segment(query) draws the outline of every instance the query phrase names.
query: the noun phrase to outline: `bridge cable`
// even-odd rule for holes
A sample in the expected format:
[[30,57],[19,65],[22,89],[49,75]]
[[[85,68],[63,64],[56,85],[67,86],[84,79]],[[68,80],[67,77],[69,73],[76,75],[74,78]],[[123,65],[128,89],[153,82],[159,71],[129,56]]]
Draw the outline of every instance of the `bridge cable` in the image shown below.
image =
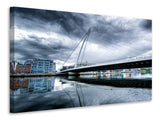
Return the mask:
[[80,41],[79,41],[77,45],[72,51],[68,58],[66,59],[62,65],[62,68],[63,66],[69,59],[72,55],[73,53],[79,45],[83,40],[83,39],[86,35],[88,33],[85,33],[82,37]]
[[[117,55],[113,52],[115,51],[107,51],[106,53],[110,54],[111,56]],[[120,48],[122,47],[119,45],[109,45],[113,48],[117,48],[115,49]],[[132,47],[131,51],[137,52],[135,53],[138,54],[136,53],[140,54],[140,52],[136,49],[132,49],[136,47]],[[119,49],[122,50],[125,48],[128,48],[130,46],[124,45],[123,44],[123,49]],[[103,46],[103,47],[109,49],[105,46]],[[133,56],[131,57],[135,57],[137,56]],[[130,56],[129,58],[131,58]],[[130,42],[129,41],[129,43],[130,43]],[[118,48],[118,46],[119,46],[119,47]],[[113,55],[113,54],[114,54],[115,55]]]
[[[82,63],[86,49],[88,39],[87,37],[86,41],[82,55],[82,58],[80,64],[82,64]],[[89,35],[88,34],[88,36],[89,36]]]
[[87,33],[86,32],[85,37],[81,46],[77,59],[76,63],[76,67],[77,67],[78,61],[82,51],[82,49],[86,40],[87,39],[89,34],[90,34],[90,28]]

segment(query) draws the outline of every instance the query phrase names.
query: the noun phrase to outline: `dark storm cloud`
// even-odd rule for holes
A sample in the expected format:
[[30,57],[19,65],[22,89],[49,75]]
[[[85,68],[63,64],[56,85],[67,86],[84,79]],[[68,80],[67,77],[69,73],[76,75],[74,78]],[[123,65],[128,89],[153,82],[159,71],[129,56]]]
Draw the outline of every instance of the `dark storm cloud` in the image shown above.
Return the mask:
[[[11,44],[11,46],[14,46],[14,48],[12,47],[10,47],[11,54],[13,52],[17,53],[22,57],[20,58],[21,60],[32,59],[38,57],[40,57],[44,59],[49,58],[49,55],[53,55],[54,57],[54,59],[64,60],[66,57],[65,53],[67,52],[65,51],[70,51],[70,47],[69,49],[68,47],[63,45],[63,44],[58,43],[53,45],[49,44],[45,44],[41,43],[41,39],[45,39],[44,38],[40,38],[36,36],[27,36],[30,38],[21,40],[14,42],[12,39]],[[60,54],[61,56],[58,55]]]
[[57,31],[65,34],[70,35],[71,34],[79,37],[83,35],[81,34],[84,34],[85,29],[83,28],[84,24],[84,20],[85,16],[84,14],[80,14],[65,12],[54,11],[44,10],[33,9],[19,8],[14,8],[14,10],[12,12],[14,11],[15,19],[16,21],[15,22],[17,26],[18,27],[24,29],[32,29],[30,28],[41,31],[46,32],[46,30],[52,31],[53,29],[54,31],[54,27],[52,28],[48,28],[46,27],[47,23],[49,26],[55,25],[55,24],[60,26],[62,30],[63,31]]
[[150,20],[145,20],[140,23],[140,24],[143,29],[151,31],[152,29],[152,21]]
[[[35,47],[34,46],[38,48],[39,49],[44,49],[48,50],[46,49],[50,50],[54,51],[52,50],[57,51],[63,49],[69,49],[68,46],[63,46],[63,45],[60,41],[53,45],[54,44],[42,44],[41,42],[42,40],[46,40],[47,39],[43,37],[39,37],[32,35],[27,36],[30,38],[26,40],[25,39],[25,44],[31,47]],[[31,39],[33,40],[28,40]]]
[[113,26],[112,23],[104,22],[103,18],[102,20],[97,22],[96,25],[95,24],[92,28],[92,34],[94,35],[91,35],[92,39],[94,38],[95,40],[94,42],[98,43],[98,42],[103,44],[106,43],[110,45],[110,44],[115,43],[118,41],[120,41],[123,37],[123,39],[128,36],[133,37],[129,34],[134,30],[127,30],[122,28],[118,26]]
[[[21,57],[18,59],[29,59],[40,56],[42,58],[48,58],[60,60],[64,61],[71,52],[75,45],[74,41],[78,40],[87,32],[90,27],[91,29],[91,33],[89,37],[89,42],[98,45],[103,48],[107,49],[108,53],[115,55],[115,58],[119,57],[123,58],[127,56],[128,54],[133,55],[140,54],[152,49],[151,40],[150,36],[152,27],[152,21],[143,19],[129,19],[121,17],[113,17],[101,15],[89,14],[75,13],[55,11],[34,9],[18,8],[16,7],[11,9],[11,20],[14,14],[14,26],[16,30],[21,30],[27,33],[18,32],[18,37],[15,43],[15,53],[18,53]],[[71,40],[69,44],[66,43],[67,39]],[[116,54],[115,54],[115,50],[122,51]],[[47,35],[45,36],[41,34]]]
[[[63,34],[68,36],[73,39],[74,37],[79,38],[91,27],[92,33],[90,37],[93,38],[93,42],[101,42],[101,43],[106,41],[107,42],[111,43],[118,40],[124,39],[124,36],[128,38],[127,36],[131,37],[135,37],[133,33],[135,28],[131,28],[127,29],[122,26],[125,26],[125,24],[120,22],[119,18],[115,19],[112,21],[107,22],[104,18],[103,16],[91,14],[72,13],[66,12],[53,11],[45,10],[28,9],[24,8],[15,8],[15,13],[17,26],[20,28],[25,29],[34,29],[40,31],[46,32],[48,31],[59,32]],[[149,29],[149,22],[145,20],[143,21],[142,22],[142,26]],[[58,27],[59,25],[61,29],[57,31],[55,25]],[[119,22],[116,26],[114,22]],[[131,24],[135,24],[133,23],[127,23],[128,25]]]

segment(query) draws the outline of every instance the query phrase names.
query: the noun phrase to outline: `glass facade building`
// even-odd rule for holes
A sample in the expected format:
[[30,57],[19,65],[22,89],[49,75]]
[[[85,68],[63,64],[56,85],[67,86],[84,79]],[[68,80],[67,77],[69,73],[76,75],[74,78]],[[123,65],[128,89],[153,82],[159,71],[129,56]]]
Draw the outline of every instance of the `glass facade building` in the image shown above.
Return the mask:
[[53,61],[53,60],[38,59],[33,59],[33,62],[31,68],[31,73],[48,73],[55,72],[56,65]]

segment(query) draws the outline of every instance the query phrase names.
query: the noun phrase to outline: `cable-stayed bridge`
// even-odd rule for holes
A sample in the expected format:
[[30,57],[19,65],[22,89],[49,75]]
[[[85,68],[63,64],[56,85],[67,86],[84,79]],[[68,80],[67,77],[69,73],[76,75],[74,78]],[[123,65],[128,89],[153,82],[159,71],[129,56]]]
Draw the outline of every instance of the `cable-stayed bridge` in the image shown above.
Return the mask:
[[[103,70],[107,70],[122,69],[139,68],[148,67],[152,67],[152,54],[149,53],[145,54],[139,55],[135,57],[126,58],[109,62],[98,64],[90,65],[92,64],[86,63],[87,64],[82,63],[84,56],[86,48],[89,35],[90,35],[91,29],[89,29],[87,33],[83,36],[78,44],[73,50],[71,54],[66,60],[62,66],[63,67],[65,63],[69,60],[74,51],[76,50],[79,45],[80,47],[80,48],[76,61],[75,65],[71,68],[65,69],[63,69],[59,72],[56,74],[78,74],[80,72],[96,71]],[[81,47],[80,45],[81,43]]]

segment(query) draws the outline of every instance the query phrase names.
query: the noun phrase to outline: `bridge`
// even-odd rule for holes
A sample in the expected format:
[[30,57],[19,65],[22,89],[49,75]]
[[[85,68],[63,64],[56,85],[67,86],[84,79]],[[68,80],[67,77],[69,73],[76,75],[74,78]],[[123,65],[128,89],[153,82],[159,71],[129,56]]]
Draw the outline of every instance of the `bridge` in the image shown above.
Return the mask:
[[[76,49],[80,44],[80,43],[82,44],[79,51],[75,65],[72,67],[68,67],[68,69],[63,69],[59,72],[56,73],[59,74],[75,74],[75,75],[80,73],[81,72],[95,71],[106,70],[124,69],[139,68],[152,67],[152,55],[147,55],[149,54],[143,55],[141,55],[129,58],[125,58],[120,60],[113,61],[104,63],[91,65],[83,64],[82,63],[82,62],[84,55],[87,43],[88,38],[91,30],[89,29],[87,33],[83,36],[81,40],[78,44],[73,50],[71,54],[67,59],[62,66],[68,61],[70,57]],[[81,61],[80,59],[81,56]]]

